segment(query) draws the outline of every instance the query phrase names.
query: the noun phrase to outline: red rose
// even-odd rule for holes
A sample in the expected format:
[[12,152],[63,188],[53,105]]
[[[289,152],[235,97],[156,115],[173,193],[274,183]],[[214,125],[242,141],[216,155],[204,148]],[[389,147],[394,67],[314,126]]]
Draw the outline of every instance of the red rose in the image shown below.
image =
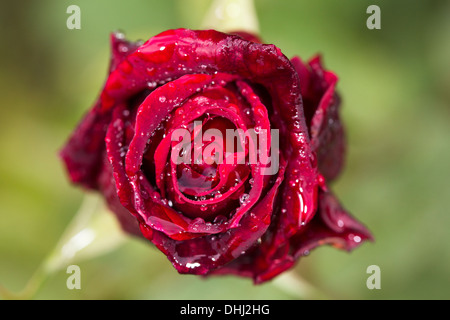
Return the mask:
[[317,246],[325,243],[349,250],[371,237],[370,233],[344,210],[327,186],[327,182],[335,178],[342,167],[345,145],[343,128],[339,118],[339,98],[335,91],[337,77],[331,72],[324,70],[318,57],[305,64],[297,57],[289,61],[275,45],[261,44],[257,37],[245,33],[227,34],[212,30],[200,31],[179,29],[165,31],[142,44],[127,42],[121,34],[112,34],[112,58],[108,78],[97,102],[75,131],[61,153],[73,183],[101,192],[126,231],[148,239],[166,255],[179,272],[204,275],[232,273],[251,277],[258,283],[268,280],[292,266],[298,258]]

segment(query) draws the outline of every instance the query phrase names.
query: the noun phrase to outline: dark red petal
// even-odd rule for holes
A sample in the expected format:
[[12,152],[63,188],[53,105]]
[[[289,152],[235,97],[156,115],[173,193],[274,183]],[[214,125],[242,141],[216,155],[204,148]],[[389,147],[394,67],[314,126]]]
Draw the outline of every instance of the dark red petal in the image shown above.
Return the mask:
[[97,102],[96,106],[86,114],[81,122],[72,134],[63,148],[60,152],[60,156],[65,164],[70,178],[73,183],[77,183],[88,189],[97,189],[98,185],[98,177],[102,164],[102,157],[105,149],[104,144],[105,128],[109,123],[110,119],[110,115],[102,115],[98,113],[98,108],[101,104]]
[[234,32],[230,32],[230,34],[236,35],[248,41],[254,42],[257,43],[262,43],[262,41],[259,36],[256,35],[252,33],[244,31],[236,31]]
[[105,139],[106,147],[106,156],[110,164],[112,174],[112,178],[114,178],[117,196],[120,201],[120,203],[138,218],[138,216],[133,208],[133,202],[130,196],[132,191],[125,173],[124,166],[126,152],[129,141],[126,134],[127,124],[126,124],[129,119],[129,113],[123,104],[116,108],[113,113],[111,122],[108,127]]
[[[318,212],[310,222],[284,243],[278,245],[275,250],[271,246],[275,244],[270,241],[270,233],[273,231],[268,231],[261,244],[253,247],[249,252],[230,263],[212,272],[211,274],[237,274],[243,276],[252,277],[256,283],[261,283],[269,280],[286,270],[292,267],[301,256],[305,256],[309,254],[311,250],[322,245],[331,245],[337,248],[349,251],[360,245],[365,241],[374,239],[365,226],[356,220],[342,207],[334,195],[325,187],[320,189],[319,194],[319,205]],[[277,253],[271,256],[272,251]]]
[[339,114],[340,104],[340,99],[335,89],[338,78],[334,73],[324,69],[321,62],[320,56],[316,56],[306,65],[297,57],[292,58],[292,62],[300,77],[301,89],[304,105],[306,120],[310,131],[312,147],[317,156],[318,166],[319,170],[326,180],[330,182],[336,178],[342,169],[344,164],[345,148],[345,134]]
[[326,91],[312,120],[311,125],[311,142],[313,149],[316,153],[317,157],[319,171],[325,178],[329,182],[335,179],[339,174],[344,166],[346,147],[346,139],[345,132],[339,114],[340,98],[334,91],[334,86],[330,86],[330,88]]
[[281,159],[279,174],[272,187],[261,201],[251,209],[251,211],[242,218],[239,226],[224,232],[184,241],[174,241],[161,232],[153,232],[150,239],[169,259],[177,270],[181,273],[201,274],[205,274],[235,259],[245,253],[245,251],[252,247],[266,231],[271,221],[271,217],[274,203],[277,195],[279,186],[283,180],[285,160]]
[[142,43],[140,42],[131,42],[125,39],[124,33],[119,32],[115,32],[111,34],[110,39],[112,51],[110,66],[110,72],[116,69],[119,64],[129,55],[133,53]]
[[320,189],[319,196],[319,213],[316,218],[311,221],[306,227],[290,239],[290,254],[296,259],[304,255],[308,255],[311,250],[321,245],[328,244],[340,249],[350,251],[362,244],[363,242],[368,240],[373,241],[372,235],[364,225],[356,220],[353,216],[344,209],[332,192],[325,187]]
[[[130,114],[124,106],[119,105],[114,109],[112,121],[108,127],[107,134],[105,139],[108,159],[112,169],[119,201],[135,218],[139,223],[144,222],[155,225],[155,228],[162,228],[175,237],[182,238],[183,228],[187,228],[188,223],[182,220],[155,195],[155,192],[148,183],[144,176],[141,175],[131,182],[126,175],[125,168],[125,158],[127,147],[131,139],[127,134],[127,127],[134,124],[131,120]],[[122,215],[123,210],[117,208],[117,199],[113,197],[108,203],[112,209],[120,215]],[[153,222],[147,221],[147,215],[142,213],[144,206],[147,211],[153,215]]]
[[106,201],[108,208],[113,212],[114,212],[123,230],[131,234],[139,237],[143,237],[143,236],[139,228],[139,224],[137,219],[132,215],[131,215],[129,210],[123,206],[118,197],[116,184],[110,163],[105,156],[102,169],[99,178],[99,190],[103,195]]

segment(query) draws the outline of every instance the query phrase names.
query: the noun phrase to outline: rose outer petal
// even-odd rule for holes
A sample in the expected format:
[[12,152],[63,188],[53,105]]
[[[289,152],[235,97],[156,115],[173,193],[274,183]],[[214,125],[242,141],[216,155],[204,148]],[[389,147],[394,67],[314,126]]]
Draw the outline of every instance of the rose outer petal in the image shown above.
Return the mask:
[[322,65],[320,56],[316,56],[305,65],[299,57],[295,57],[291,60],[301,79],[301,88],[307,124],[310,132],[312,149],[316,153],[319,171],[325,178],[329,182],[335,179],[339,174],[344,166],[344,162],[346,139],[344,129],[339,115],[340,105],[340,98],[335,90],[338,78],[334,73],[324,69]]
[[[271,248],[274,244],[271,240],[271,235],[273,227],[266,233],[261,244],[255,246],[245,254],[228,264],[211,272],[210,274],[235,274],[253,278],[255,283],[262,283],[269,280],[294,266],[300,257],[308,255],[311,250],[323,245],[330,245],[339,249],[350,251],[362,244],[365,241],[373,241],[373,237],[366,227],[351,216],[340,204],[336,197],[328,190],[326,186],[322,186],[319,191],[319,203],[318,212],[310,222],[305,227],[301,229],[287,241],[276,248]],[[276,252],[276,255],[270,255],[269,252]]]

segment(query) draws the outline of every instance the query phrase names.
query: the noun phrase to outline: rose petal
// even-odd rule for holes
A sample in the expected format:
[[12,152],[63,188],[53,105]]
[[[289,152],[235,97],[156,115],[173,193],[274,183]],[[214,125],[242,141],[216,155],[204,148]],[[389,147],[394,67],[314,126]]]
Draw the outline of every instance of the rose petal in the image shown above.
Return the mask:
[[[336,198],[326,187],[322,187],[319,192],[319,205],[318,212],[308,224],[286,242],[280,245],[275,249],[269,247],[275,244],[270,241],[270,235],[276,227],[272,226],[265,236],[260,245],[256,245],[246,254],[233,261],[225,266],[211,272],[211,274],[235,274],[253,278],[256,283],[261,283],[269,280],[288,269],[294,266],[295,262],[302,256],[308,255],[312,249],[326,244],[331,245],[337,248],[350,251],[357,247],[367,240],[372,241],[373,237],[364,225],[356,220],[341,206]],[[276,252],[276,255],[269,255],[268,252]]]
[[[210,235],[185,241],[174,241],[161,232],[153,232],[145,235],[167,256],[174,266],[180,273],[205,274],[227,263],[243,254],[247,250],[266,232],[271,220],[271,214],[276,197],[278,193],[278,189],[283,179],[285,162],[281,158],[278,176],[271,189],[267,192],[265,196],[251,211],[251,212],[243,217],[239,226],[222,233]],[[141,230],[146,230],[145,226],[141,226]]]
[[320,56],[315,56],[306,66],[299,57],[293,57],[292,62],[302,80],[302,86],[301,86],[306,118],[310,130],[312,147],[317,156],[319,170],[327,181],[332,181],[338,176],[344,164],[345,146],[345,133],[339,115],[340,99],[335,89],[338,78],[335,74],[324,69],[321,62]]

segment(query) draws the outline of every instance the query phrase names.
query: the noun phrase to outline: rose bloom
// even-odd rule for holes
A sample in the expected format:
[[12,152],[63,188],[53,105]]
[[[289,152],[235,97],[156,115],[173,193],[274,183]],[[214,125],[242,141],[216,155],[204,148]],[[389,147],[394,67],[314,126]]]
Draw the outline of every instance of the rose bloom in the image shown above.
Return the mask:
[[[128,42],[120,32],[111,35],[112,54],[108,78],[95,105],[84,117],[62,150],[61,155],[73,183],[100,193],[127,232],[147,239],[166,255],[178,272],[201,275],[234,274],[253,278],[255,283],[263,283],[295,265],[297,260],[319,245],[328,244],[341,249],[351,250],[372,237],[367,229],[346,211],[328,187],[328,183],[337,177],[343,165],[345,149],[345,135],[339,116],[340,97],[335,90],[337,76],[323,67],[319,56],[306,63],[297,56],[290,60],[274,45],[261,43],[257,36],[242,32],[228,34],[212,30],[175,29],[163,32],[143,43]],[[264,132],[266,138],[255,141],[239,134],[251,130],[257,133]],[[222,139],[203,139],[208,128],[222,133]],[[180,128],[186,132],[182,142],[172,134]],[[225,134],[230,130],[239,133],[232,136],[232,148],[228,147],[231,138]],[[270,156],[271,162],[262,156],[248,160],[252,155]],[[181,156],[191,161],[173,161]],[[195,143],[202,134],[201,144]]]

